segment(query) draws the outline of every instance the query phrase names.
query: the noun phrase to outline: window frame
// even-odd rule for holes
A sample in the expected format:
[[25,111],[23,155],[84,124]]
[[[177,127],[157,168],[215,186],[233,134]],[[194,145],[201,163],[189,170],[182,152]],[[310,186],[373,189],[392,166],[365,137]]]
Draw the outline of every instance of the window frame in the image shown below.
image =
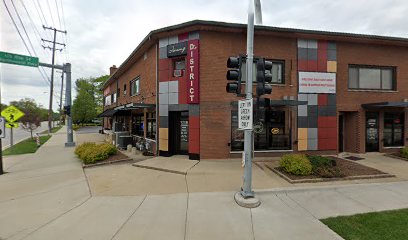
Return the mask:
[[[402,147],[404,146],[405,123],[405,116],[404,112],[397,112],[391,111],[389,112],[384,112],[383,127],[383,143],[385,148]],[[401,140],[400,138],[401,144],[396,144],[397,140],[396,142],[395,136],[396,132],[395,130],[397,129],[395,121],[394,123],[395,117],[396,116],[400,117],[401,125],[402,123],[401,132]],[[391,130],[391,139],[390,144],[387,144],[386,137],[385,138],[386,132],[385,134],[386,126],[386,117],[389,121],[390,118],[392,120],[391,127],[392,128],[387,128]]]
[[[272,65],[277,64],[281,64],[282,66],[282,79],[281,77],[282,81],[280,83],[276,82],[272,82],[272,81],[268,84],[277,85],[284,85],[286,84],[285,79],[285,60],[277,59],[266,59],[266,61],[271,61],[272,63]],[[272,69],[271,72],[272,74]]]
[[[389,66],[369,65],[349,64],[348,67],[348,79],[347,86],[348,90],[354,90],[359,91],[357,90],[376,91],[397,91],[397,85],[396,72],[397,68],[394,66]],[[380,70],[380,88],[360,88],[360,69],[371,69]],[[383,79],[382,81],[383,75],[383,70],[391,70],[392,76],[392,85],[391,89],[382,88],[383,84]],[[358,70],[357,73],[357,86],[356,88],[352,88],[350,87],[351,83],[350,78],[350,69],[351,69],[354,68]]]
[[156,113],[154,112],[150,112],[146,113],[146,138],[150,139],[155,140],[156,134]]
[[[130,81],[130,96],[136,96],[140,94],[140,80],[141,80],[140,76],[137,76],[136,78]],[[137,92],[134,92],[135,85],[133,85],[137,82],[138,82],[137,86],[138,84]]]

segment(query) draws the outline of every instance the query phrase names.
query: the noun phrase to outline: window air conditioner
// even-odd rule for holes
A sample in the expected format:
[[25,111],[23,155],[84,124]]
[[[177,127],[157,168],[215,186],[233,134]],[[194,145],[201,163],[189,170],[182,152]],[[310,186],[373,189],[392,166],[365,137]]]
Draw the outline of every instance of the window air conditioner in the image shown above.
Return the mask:
[[180,77],[183,75],[182,72],[183,74],[182,70],[174,70],[173,75],[175,77]]

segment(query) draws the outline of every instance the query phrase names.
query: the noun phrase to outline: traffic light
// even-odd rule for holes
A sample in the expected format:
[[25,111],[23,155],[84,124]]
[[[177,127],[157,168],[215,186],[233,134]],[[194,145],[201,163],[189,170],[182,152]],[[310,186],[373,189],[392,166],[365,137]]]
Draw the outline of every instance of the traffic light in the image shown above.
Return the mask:
[[227,83],[226,88],[227,93],[234,93],[238,95],[238,96],[241,95],[241,90],[242,68],[244,57],[240,56],[241,57],[229,57],[227,61],[227,66],[229,69],[227,72],[226,77],[228,81],[232,81]]
[[68,116],[72,115],[71,114],[71,106],[67,105],[69,106],[64,106],[64,114]]
[[258,58],[256,64],[256,72],[257,70],[256,77],[257,86],[256,89],[256,94],[258,98],[262,95],[267,94],[271,94],[272,92],[272,86],[269,84],[272,80],[272,76],[271,71],[272,67],[272,63],[271,61],[267,61],[263,58]]

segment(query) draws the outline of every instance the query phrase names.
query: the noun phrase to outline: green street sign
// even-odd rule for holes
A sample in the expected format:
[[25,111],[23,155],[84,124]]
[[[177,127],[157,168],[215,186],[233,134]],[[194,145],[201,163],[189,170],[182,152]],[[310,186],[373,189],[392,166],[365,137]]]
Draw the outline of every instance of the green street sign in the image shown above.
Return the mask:
[[4,52],[0,51],[0,61],[1,63],[5,63],[17,65],[27,66],[34,67],[38,67],[39,65],[39,60],[37,57],[33,57],[22,55]]

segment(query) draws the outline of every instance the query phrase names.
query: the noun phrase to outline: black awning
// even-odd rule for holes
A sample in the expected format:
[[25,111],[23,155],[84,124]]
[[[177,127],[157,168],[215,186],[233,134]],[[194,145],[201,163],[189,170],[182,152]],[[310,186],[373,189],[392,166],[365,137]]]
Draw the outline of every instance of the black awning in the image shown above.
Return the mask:
[[114,109],[117,110],[122,111],[131,110],[145,108],[153,108],[157,106],[154,104],[137,103],[130,103],[130,104],[119,106]]
[[380,103],[376,103],[362,104],[361,106],[366,109],[381,108],[403,108],[408,107],[408,102],[378,102]]
[[118,111],[114,109],[108,109],[106,110],[97,116],[100,117],[111,117]]
[[[289,100],[273,100],[266,98],[265,97],[266,103],[265,101],[265,106],[294,106],[303,105],[307,105],[307,101]],[[230,102],[231,106],[237,107],[238,106],[238,102],[236,101]],[[257,105],[257,101],[255,97],[253,100],[255,106]]]

